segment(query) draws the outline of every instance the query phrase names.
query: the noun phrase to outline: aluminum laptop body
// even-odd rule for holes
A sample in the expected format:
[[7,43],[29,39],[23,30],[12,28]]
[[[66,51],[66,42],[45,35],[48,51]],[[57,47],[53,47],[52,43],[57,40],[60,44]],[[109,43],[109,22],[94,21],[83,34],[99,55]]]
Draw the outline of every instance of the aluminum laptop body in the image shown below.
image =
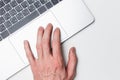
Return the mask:
[[[45,13],[42,13],[38,15],[40,16],[34,15],[33,15],[28,19],[21,21],[21,24],[18,25],[20,28],[15,31],[13,31],[15,26],[13,25],[12,27],[8,28],[7,28],[9,35],[9,36],[4,33],[6,32],[0,34],[2,35],[0,37],[2,37],[0,43],[0,80],[5,80],[9,78],[15,74],[17,72],[26,67],[29,63],[28,63],[24,49],[23,41],[26,40],[28,40],[29,41],[33,52],[36,57],[36,45],[37,31],[40,26],[42,26],[45,28],[48,23],[52,23],[54,27],[54,29],[57,27],[59,27],[61,31],[61,42],[63,42],[72,36],[76,33],[87,27],[89,25],[94,22],[94,18],[82,0],[41,0],[44,1],[48,1],[48,2],[42,6],[46,6],[43,8],[39,8],[37,12],[41,11]],[[16,13],[17,21],[20,17],[21,19],[21,16],[18,16],[18,18]],[[30,21],[29,20],[33,18],[34,16],[38,16],[37,17]],[[50,7],[52,8],[48,8],[45,12],[44,9],[48,7]],[[29,21],[26,25],[24,22],[26,21]],[[59,3],[54,4],[56,2],[54,1],[59,1]],[[8,3],[4,1],[7,1],[2,0],[0,0],[5,2],[3,3]],[[35,1],[42,1],[40,0],[32,0]],[[23,1],[30,1],[28,0],[22,0]],[[49,2],[50,2],[48,5],[47,3]],[[51,3],[52,5],[52,6],[49,4]],[[20,26],[24,24],[24,26]],[[53,3],[51,2],[50,1],[53,1]],[[22,1],[20,0],[18,0],[18,1]],[[28,4],[30,3],[28,2],[27,2]],[[33,14],[35,12],[34,10]],[[12,1],[14,0],[10,0]],[[21,2],[20,4],[22,4]],[[35,10],[37,10],[36,8]],[[34,6],[35,8],[35,5]],[[23,14],[24,16],[24,13]],[[12,20],[11,21],[12,23]],[[1,22],[2,24],[2,21]]]

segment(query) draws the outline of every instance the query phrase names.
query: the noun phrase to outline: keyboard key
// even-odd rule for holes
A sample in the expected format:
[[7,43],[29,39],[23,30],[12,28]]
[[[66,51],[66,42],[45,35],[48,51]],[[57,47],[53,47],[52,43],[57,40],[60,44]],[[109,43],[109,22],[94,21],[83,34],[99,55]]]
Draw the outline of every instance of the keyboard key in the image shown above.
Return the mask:
[[13,16],[17,14],[16,10],[14,9],[13,8],[10,12],[10,15]]
[[14,32],[23,26],[27,23],[34,19],[35,18],[39,16],[39,13],[36,11],[34,11],[34,12],[21,20],[17,23],[11,27],[9,28],[9,32],[12,33]]
[[12,7],[14,7],[18,5],[16,1],[15,0],[11,0],[13,1],[10,3]]
[[40,14],[44,13],[47,9],[46,10],[45,6],[43,6],[38,9],[38,10]]
[[5,12],[4,8],[1,8],[0,11],[0,15],[6,14],[5,13]]
[[5,21],[3,17],[0,17],[0,24],[4,23]]
[[22,11],[23,15],[26,16],[31,13],[28,11],[30,10],[26,9]]
[[25,0],[15,0],[19,3],[20,3],[24,1]]
[[58,0],[51,0],[54,5],[56,5],[58,2]]
[[49,1],[46,5],[47,9],[51,9],[49,8],[53,7],[52,3],[50,2]]
[[29,4],[35,3],[34,2],[35,0],[27,0]]
[[20,13],[16,15],[17,19],[19,20],[23,18],[24,17],[22,13]]
[[0,0],[0,8],[4,6],[6,4],[2,3],[4,2]]
[[2,41],[2,37],[0,35],[0,41]]
[[13,25],[10,23],[12,22],[8,21],[4,23],[5,27],[8,28]]
[[29,11],[32,12],[35,10],[35,7],[32,5],[28,7]]
[[10,19],[11,23],[14,24],[18,21],[16,17],[14,17]]
[[27,2],[28,1],[25,1],[21,4],[23,8],[25,8],[29,6]]
[[6,5],[8,3],[12,0],[3,0]]
[[8,11],[12,9],[12,8],[8,3],[5,7],[5,10]]
[[2,25],[0,25],[0,32],[2,32],[7,29],[5,27],[2,23]]
[[48,2],[50,0],[40,0],[41,3],[44,4]]
[[15,7],[16,11],[19,12],[23,10],[23,8],[19,5]]
[[41,3],[38,1],[34,3],[34,6],[37,8],[41,6]]
[[11,18],[10,14],[8,13],[7,12],[4,16],[5,20],[7,20]]
[[9,37],[9,33],[7,30],[3,32],[2,31],[1,35],[3,39],[7,37],[8,35]]

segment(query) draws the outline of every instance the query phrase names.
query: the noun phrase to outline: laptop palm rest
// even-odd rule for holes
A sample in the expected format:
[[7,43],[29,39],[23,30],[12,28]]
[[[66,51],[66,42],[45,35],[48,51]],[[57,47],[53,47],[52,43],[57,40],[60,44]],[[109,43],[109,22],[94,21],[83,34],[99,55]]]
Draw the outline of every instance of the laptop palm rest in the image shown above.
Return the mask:
[[0,55],[0,79],[3,80],[7,80],[5,79],[9,77],[18,71],[25,66],[23,62],[21,61],[19,56],[18,56],[16,52],[10,43],[7,37],[6,39],[1,42],[0,43],[0,52],[1,50]]
[[10,40],[13,45],[16,49],[19,54],[27,66],[28,62],[28,59],[27,61],[26,55],[24,49],[23,41],[26,40],[28,40],[30,42],[31,48],[35,56],[37,57],[36,49],[36,45],[37,33],[39,27],[42,26],[45,28],[46,27],[48,23],[52,23],[55,30],[55,27],[59,27],[61,30],[61,36],[62,34],[61,39],[63,42],[65,38],[66,40],[67,36],[67,33],[66,35],[63,29],[62,29],[58,23],[55,18],[49,10],[48,12],[47,12],[43,15],[37,18],[31,22],[24,26],[24,30],[22,27],[22,29],[18,31],[10,37]]

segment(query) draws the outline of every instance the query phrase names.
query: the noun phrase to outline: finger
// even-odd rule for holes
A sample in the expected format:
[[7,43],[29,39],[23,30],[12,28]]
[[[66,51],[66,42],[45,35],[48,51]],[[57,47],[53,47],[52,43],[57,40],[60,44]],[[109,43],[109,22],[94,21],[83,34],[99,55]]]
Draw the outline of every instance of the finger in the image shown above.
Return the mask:
[[49,55],[50,55],[51,51],[51,45],[50,47],[51,37],[53,27],[52,24],[48,24],[44,32],[43,38],[42,41],[43,53],[45,54],[43,54],[45,57]]
[[31,66],[33,66],[35,61],[35,58],[31,50],[30,45],[28,41],[24,41],[24,47],[26,54],[26,55]]
[[58,28],[56,28],[53,35],[52,45],[53,55],[56,59],[58,59],[62,61],[63,60],[62,56],[63,58],[61,51],[61,43],[60,39],[61,41],[60,34],[60,29]]
[[73,79],[75,76],[77,63],[77,58],[75,50],[75,48],[71,48],[69,52],[69,58],[67,66],[68,78],[68,80],[73,80]]
[[37,50],[38,58],[42,58],[43,54],[42,53],[42,41],[44,30],[43,26],[42,28],[41,26],[38,30],[37,37],[37,41],[36,46]]

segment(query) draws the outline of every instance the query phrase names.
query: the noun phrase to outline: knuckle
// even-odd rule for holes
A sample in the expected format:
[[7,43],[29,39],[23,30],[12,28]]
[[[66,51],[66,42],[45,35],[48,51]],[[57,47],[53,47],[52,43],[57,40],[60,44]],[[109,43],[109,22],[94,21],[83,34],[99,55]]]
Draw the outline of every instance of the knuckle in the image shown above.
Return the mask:
[[56,61],[55,64],[56,68],[63,68],[64,66],[62,62]]
[[45,40],[42,41],[42,45],[44,48],[48,48],[49,46],[49,41]]
[[42,41],[42,45],[47,45],[49,41],[47,39],[43,39]]
[[53,41],[53,46],[57,46],[55,47],[60,46],[60,42],[56,41]]
[[41,49],[42,44],[37,44],[36,47],[37,50]]

